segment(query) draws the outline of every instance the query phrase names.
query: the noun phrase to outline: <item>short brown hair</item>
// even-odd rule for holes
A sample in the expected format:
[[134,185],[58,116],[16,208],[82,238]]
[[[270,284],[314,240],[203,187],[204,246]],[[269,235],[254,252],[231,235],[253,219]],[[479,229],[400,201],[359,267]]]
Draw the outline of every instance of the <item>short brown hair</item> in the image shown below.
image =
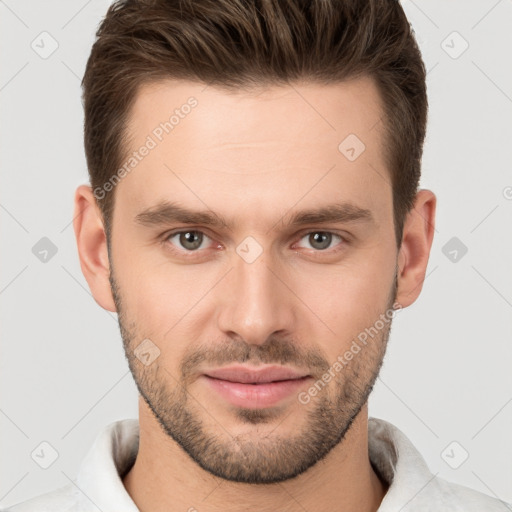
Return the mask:
[[[412,29],[398,0],[119,0],[112,4],[98,29],[82,82],[84,112],[84,143],[91,185],[94,190],[106,183],[116,172],[127,152],[128,139],[125,129],[133,102],[141,85],[167,78],[191,80],[230,89],[241,89],[264,85],[280,85],[305,80],[325,85],[367,75],[375,80],[384,106],[385,162],[391,176],[396,239],[400,247],[405,217],[412,207],[420,177],[422,152],[427,120],[426,72]],[[97,200],[109,240],[115,195],[113,190]]]

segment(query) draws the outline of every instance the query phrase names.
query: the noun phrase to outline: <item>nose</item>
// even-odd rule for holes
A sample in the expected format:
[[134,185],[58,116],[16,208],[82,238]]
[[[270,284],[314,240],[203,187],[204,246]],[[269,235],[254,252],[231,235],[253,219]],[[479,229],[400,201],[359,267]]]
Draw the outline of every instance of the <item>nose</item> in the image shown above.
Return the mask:
[[233,255],[233,267],[224,280],[221,287],[217,291],[220,295],[219,299],[218,326],[225,336],[240,337],[247,343],[257,345],[262,344],[272,335],[292,332],[296,319],[297,300],[289,288],[283,267],[275,263],[266,250],[254,261],[250,264],[237,254]]

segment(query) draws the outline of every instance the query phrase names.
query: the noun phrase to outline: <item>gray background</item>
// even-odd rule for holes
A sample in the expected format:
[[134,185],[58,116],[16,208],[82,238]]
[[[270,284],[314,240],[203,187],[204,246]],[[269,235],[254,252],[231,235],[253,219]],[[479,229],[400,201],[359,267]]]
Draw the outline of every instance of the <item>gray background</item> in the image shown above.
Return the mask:
[[[512,371],[512,228],[512,1],[403,0],[402,4],[417,36],[427,68],[430,111],[421,187],[433,189],[438,198],[436,233],[423,291],[416,303],[396,316],[385,364],[370,401],[370,415],[385,419],[400,427],[422,453],[433,473],[512,503]],[[99,431],[109,422],[137,415],[137,392],[124,358],[116,315],[102,310],[93,300],[79,265],[72,224],[74,189],[88,180],[82,143],[82,114],[80,82],[98,23],[111,3],[105,0],[46,2],[0,0],[0,120],[1,169],[0,208],[2,252],[0,283],[1,322],[0,507],[4,507],[71,482],[81,461]],[[44,470],[30,455],[47,441],[60,455],[51,466]],[[32,251],[44,236],[58,249],[43,262]],[[40,55],[51,50],[56,41],[59,47],[50,55]]]

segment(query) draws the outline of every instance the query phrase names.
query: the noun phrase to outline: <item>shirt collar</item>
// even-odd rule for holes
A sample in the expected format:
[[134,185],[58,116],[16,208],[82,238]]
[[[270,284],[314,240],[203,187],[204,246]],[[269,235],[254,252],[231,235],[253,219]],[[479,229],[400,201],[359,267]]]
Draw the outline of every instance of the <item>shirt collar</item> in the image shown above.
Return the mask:
[[122,479],[132,466],[137,455],[139,443],[139,424],[137,419],[125,419],[110,424],[98,435],[82,463],[77,476],[76,485],[81,492],[80,499],[90,508],[90,501],[102,511],[119,510],[130,512],[140,512],[124,487]]
[[369,457],[373,467],[389,486],[388,490],[381,503],[378,512],[390,512],[416,510],[431,510],[432,503],[443,503],[442,492],[438,481],[429,469],[423,457],[408,438],[394,425],[384,420],[370,417],[368,421],[368,437]]

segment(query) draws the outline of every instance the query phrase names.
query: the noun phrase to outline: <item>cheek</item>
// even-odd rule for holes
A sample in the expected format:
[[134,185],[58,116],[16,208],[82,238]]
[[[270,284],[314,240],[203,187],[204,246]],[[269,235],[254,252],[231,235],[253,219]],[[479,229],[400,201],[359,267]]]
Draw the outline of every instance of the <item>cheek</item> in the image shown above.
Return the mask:
[[131,258],[127,258],[119,263],[116,262],[116,277],[120,280],[123,308],[131,321],[136,324],[139,335],[159,340],[177,321],[183,305],[183,294],[180,288],[178,273],[174,276],[170,275],[169,266],[166,267],[160,263],[151,262],[147,260],[138,259],[134,254]]
[[204,300],[214,276],[206,275],[198,270],[194,271],[189,266],[185,272],[184,267],[160,262],[146,270],[130,276],[130,309],[140,337],[152,339],[160,350],[163,363],[169,372],[175,371],[187,348],[201,340],[212,327],[208,322],[210,310],[205,309],[208,305],[208,301]]
[[393,248],[374,247],[362,252],[338,265],[310,267],[308,273],[304,272],[301,278],[298,294],[311,311],[311,328],[315,330],[318,342],[325,340],[325,350],[331,354],[337,354],[361,332],[374,324],[381,314],[386,312],[394,284],[395,268]]

